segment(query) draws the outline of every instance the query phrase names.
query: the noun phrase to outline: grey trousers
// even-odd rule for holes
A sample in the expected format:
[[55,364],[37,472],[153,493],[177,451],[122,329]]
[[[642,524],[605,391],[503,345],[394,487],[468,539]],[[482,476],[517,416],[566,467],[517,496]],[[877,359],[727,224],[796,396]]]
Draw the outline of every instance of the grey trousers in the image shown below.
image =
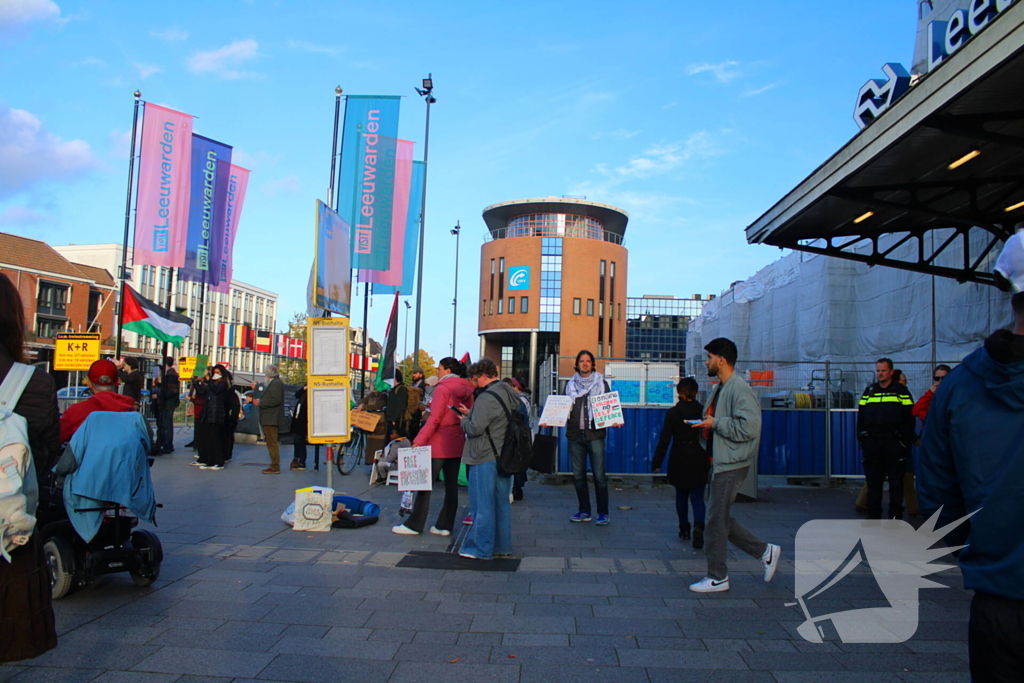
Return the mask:
[[708,566],[707,575],[713,579],[720,580],[727,578],[728,574],[726,559],[728,541],[732,543],[751,556],[760,559],[766,549],[767,545],[730,516],[731,505],[747,475],[749,467],[739,469],[726,471],[711,474],[705,531],[706,554]]

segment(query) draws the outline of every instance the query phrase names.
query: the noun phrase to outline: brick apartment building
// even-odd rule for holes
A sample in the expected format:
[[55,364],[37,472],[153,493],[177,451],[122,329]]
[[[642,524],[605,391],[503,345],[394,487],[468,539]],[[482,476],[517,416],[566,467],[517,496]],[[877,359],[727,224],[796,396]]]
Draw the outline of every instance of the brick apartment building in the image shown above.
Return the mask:
[[[106,269],[71,262],[44,242],[0,232],[0,271],[6,275],[20,292],[25,311],[26,325],[26,344],[30,362],[50,364],[53,357],[53,335],[60,332],[88,332],[101,334],[103,350],[113,354],[116,328],[114,318],[116,281]],[[62,386],[63,373],[54,373],[58,386]]]

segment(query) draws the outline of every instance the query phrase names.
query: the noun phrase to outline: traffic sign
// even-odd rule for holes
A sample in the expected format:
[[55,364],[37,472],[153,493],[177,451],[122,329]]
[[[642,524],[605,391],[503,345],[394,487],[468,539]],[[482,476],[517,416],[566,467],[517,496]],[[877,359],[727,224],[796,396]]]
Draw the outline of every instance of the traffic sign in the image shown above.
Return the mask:
[[88,371],[92,363],[99,360],[101,351],[101,334],[85,334],[66,333],[54,335],[54,371]]

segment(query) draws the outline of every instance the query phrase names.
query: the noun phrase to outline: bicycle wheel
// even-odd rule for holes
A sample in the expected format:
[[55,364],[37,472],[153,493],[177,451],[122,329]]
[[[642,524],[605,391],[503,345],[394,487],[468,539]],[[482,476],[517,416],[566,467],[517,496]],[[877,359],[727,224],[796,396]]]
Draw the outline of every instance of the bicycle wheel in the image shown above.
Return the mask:
[[355,437],[348,443],[339,448],[336,454],[336,466],[340,475],[347,475],[354,471],[362,456],[364,448],[365,439],[360,435]]

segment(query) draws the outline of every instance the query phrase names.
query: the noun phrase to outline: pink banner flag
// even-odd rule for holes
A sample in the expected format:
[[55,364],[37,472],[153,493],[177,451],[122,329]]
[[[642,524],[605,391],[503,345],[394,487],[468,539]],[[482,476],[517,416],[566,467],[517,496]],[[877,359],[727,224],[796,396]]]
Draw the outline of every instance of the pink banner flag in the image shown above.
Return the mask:
[[191,157],[193,117],[189,115],[146,102],[142,130],[133,261],[137,265],[181,267],[184,263],[189,214]]
[[211,283],[210,287],[212,291],[228,294],[233,272],[233,247],[241,217],[250,171],[233,164],[230,167],[227,190],[227,200],[223,230],[223,246],[218,281]]
[[397,140],[396,151],[395,173],[389,265],[387,270],[359,270],[359,281],[395,286],[401,286],[403,278],[404,245],[412,175],[414,141]]

